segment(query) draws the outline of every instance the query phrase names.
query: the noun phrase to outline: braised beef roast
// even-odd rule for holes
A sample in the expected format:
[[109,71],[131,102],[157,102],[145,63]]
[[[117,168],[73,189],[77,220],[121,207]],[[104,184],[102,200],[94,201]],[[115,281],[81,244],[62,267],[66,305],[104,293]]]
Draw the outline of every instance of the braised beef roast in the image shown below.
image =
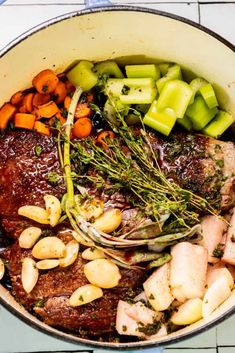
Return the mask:
[[[27,205],[33,205],[44,206],[43,195],[52,194],[60,198],[66,192],[59,161],[56,140],[52,137],[48,137],[25,131],[6,131],[0,139],[0,222],[4,232],[4,236],[12,239],[12,245],[7,247],[0,255],[8,261],[9,271],[13,288],[13,294],[19,302],[32,312],[37,314],[45,323],[72,332],[76,332],[90,337],[113,332],[115,328],[115,320],[117,304],[120,299],[133,298],[139,291],[145,277],[145,270],[134,270],[121,269],[122,278],[118,286],[113,289],[105,290],[103,297],[89,304],[75,308],[69,306],[68,299],[72,292],[80,286],[88,283],[82,269],[86,261],[79,256],[76,262],[66,269],[57,268],[41,273],[37,284],[31,293],[27,294],[23,289],[21,281],[21,263],[23,258],[31,255],[31,251],[20,249],[17,240],[22,230],[34,223],[18,216],[17,211],[20,206]],[[205,197],[220,208],[228,208],[235,204],[235,145],[231,142],[221,142],[204,136],[180,134],[172,136],[168,139],[161,139],[150,133],[151,144],[158,153],[159,163],[165,174],[183,187]],[[121,208],[125,208],[123,220],[125,226],[130,226],[136,215],[136,211],[132,207],[127,207],[126,202],[120,195],[112,196],[105,201]],[[65,243],[72,239],[68,224],[63,224],[52,229],[42,226],[45,235],[53,232],[61,238]],[[55,172],[58,177],[57,183],[52,183],[47,174]]]

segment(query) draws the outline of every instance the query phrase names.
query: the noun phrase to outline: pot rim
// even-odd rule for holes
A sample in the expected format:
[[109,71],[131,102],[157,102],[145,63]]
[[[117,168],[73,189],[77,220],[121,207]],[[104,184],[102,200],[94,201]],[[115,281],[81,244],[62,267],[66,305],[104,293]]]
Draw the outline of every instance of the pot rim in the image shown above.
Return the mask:
[[[33,321],[33,314],[31,320],[1,297],[0,298],[0,304],[16,317],[30,326],[41,332],[58,339],[75,344],[81,344],[87,347],[96,349],[100,348],[108,350],[111,349],[116,351],[133,349],[138,350],[159,347],[165,345],[170,345],[192,337],[205,331],[217,325],[225,320],[235,313],[235,306],[230,308],[218,317],[196,329],[194,328],[190,333],[182,333],[178,336],[174,338],[166,338],[157,343],[145,341],[125,343],[114,343],[93,341],[88,339],[84,339],[77,336],[67,336],[65,332],[55,329],[51,332],[52,327],[42,323],[45,327],[39,325]],[[193,21],[175,14],[171,14],[166,12],[138,6],[122,5],[115,5],[111,6],[105,6],[75,11],[63,14],[42,22],[19,35],[0,50],[0,59],[21,42],[34,34],[47,27],[71,18],[94,13],[119,11],[136,12],[142,12],[169,18],[184,23],[210,35],[219,41],[235,53],[235,46],[227,40],[215,32]],[[9,291],[3,287],[5,290]]]

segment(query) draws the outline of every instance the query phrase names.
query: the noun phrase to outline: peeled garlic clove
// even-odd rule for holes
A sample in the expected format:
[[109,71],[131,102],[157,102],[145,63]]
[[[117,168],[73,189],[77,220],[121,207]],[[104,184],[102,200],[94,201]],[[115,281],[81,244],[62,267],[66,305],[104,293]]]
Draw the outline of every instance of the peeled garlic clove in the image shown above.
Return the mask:
[[92,201],[88,200],[80,207],[79,208],[79,212],[81,216],[87,220],[89,220],[93,218],[95,219],[102,215],[104,211],[104,204],[102,200],[94,199]]
[[33,220],[39,223],[44,224],[48,224],[50,223],[49,218],[49,216],[46,210],[42,208],[41,207],[28,205],[29,206],[23,206],[18,209],[18,214],[25,217]]
[[60,202],[58,198],[52,195],[45,195],[44,198],[46,209],[47,212],[49,216],[49,224],[53,227],[57,225],[61,216],[61,213],[62,211]]
[[60,264],[59,260],[55,259],[44,259],[46,260],[42,260],[36,263],[36,267],[41,270],[47,270],[55,268]]
[[96,244],[94,242],[85,240],[78,232],[74,231],[72,231],[72,235],[74,238],[78,243],[88,247],[92,247]]
[[76,260],[78,255],[79,249],[79,245],[77,241],[76,240],[72,240],[66,244],[66,256],[63,258],[59,260],[60,267],[67,267],[73,264]]
[[1,258],[0,260],[0,281],[3,277],[5,272],[5,266],[3,261],[2,260]]
[[103,259],[98,259],[91,261],[84,266],[84,272],[86,277],[90,283],[101,288],[112,288],[118,285],[120,278],[121,280],[121,275],[118,266],[114,264],[111,260]]
[[30,258],[24,258],[22,264],[22,269],[21,278],[23,287],[26,292],[29,293],[32,291],[36,284],[38,280],[39,272],[37,268],[36,269],[36,264],[34,260]]
[[102,289],[90,284],[87,284],[77,289],[71,296],[69,300],[69,302],[70,306],[74,307],[86,304],[91,302],[103,296],[103,292]]
[[88,248],[83,251],[82,256],[83,259],[87,260],[104,259],[106,257],[104,252],[101,250],[94,247],[90,247],[92,248]]
[[32,255],[37,259],[42,259],[40,260],[56,258],[62,258],[66,256],[66,248],[64,243],[58,238],[54,236],[48,236],[38,241],[35,245],[32,250]]
[[92,224],[94,228],[105,233],[110,233],[116,230],[120,225],[122,221],[121,211],[118,209],[109,209],[109,210],[103,213],[100,217],[96,219],[94,223]]
[[26,228],[20,235],[19,240],[19,246],[22,248],[28,249],[32,248],[41,235],[42,232],[40,228],[36,227],[28,227],[30,228]]

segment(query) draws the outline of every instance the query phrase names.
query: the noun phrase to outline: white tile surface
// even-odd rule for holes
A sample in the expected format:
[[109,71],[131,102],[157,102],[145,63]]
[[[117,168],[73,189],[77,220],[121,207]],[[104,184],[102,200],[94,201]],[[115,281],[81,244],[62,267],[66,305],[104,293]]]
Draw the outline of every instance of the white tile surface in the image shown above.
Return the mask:
[[[7,0],[0,8],[0,48],[17,36],[32,27],[48,19],[56,16],[83,8],[84,0]],[[12,317],[7,313],[5,309],[0,308],[0,352],[5,353],[39,350],[75,350],[78,346],[67,344],[47,336],[21,323],[18,319],[14,319],[14,329],[12,329]],[[235,322],[235,317],[221,324],[217,329],[212,329],[191,339],[183,341],[173,346],[167,347],[163,353],[235,353],[235,343],[235,336],[234,332]],[[220,0],[224,4],[211,4],[212,0],[200,0],[200,11],[201,23],[223,36],[235,44],[235,4],[230,3],[226,4],[226,1]],[[190,19],[197,22],[199,21],[197,0],[134,0],[114,0],[114,4],[129,4],[148,7],[176,14]],[[4,344],[2,333],[5,328],[11,333],[11,339],[9,345],[9,338]],[[219,347],[217,352],[215,348],[217,344],[220,346],[231,346],[229,347]],[[24,337],[20,343],[18,337]],[[210,4],[204,4],[204,2],[210,2]],[[205,350],[203,347],[209,347]]]
[[32,27],[37,25],[49,19],[69,12],[81,10],[83,7],[83,5],[63,5],[59,6],[53,5],[48,6],[40,5],[31,6],[0,6],[0,28],[4,28],[4,31],[0,29],[0,47],[3,47],[9,42]]
[[200,7],[201,20],[201,24],[209,28],[218,33],[228,40],[235,44],[235,3],[230,3],[226,4],[201,4]]

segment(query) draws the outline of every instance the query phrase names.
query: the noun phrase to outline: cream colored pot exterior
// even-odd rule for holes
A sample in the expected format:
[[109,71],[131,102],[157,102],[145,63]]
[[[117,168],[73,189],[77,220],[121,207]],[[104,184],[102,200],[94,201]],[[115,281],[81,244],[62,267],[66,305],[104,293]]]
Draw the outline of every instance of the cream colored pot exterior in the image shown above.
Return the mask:
[[[97,61],[131,56],[131,60],[137,62],[169,61],[177,63],[212,82],[217,88],[221,105],[235,115],[235,55],[234,48],[213,37],[208,33],[194,26],[187,21],[182,21],[178,18],[167,17],[163,14],[148,10],[126,7],[115,7],[67,15],[47,23],[32,30],[25,36],[18,39],[1,53],[0,64],[0,80],[1,84],[0,99],[0,105],[7,101],[15,91],[29,87],[33,76],[43,69],[50,68],[60,73],[76,60],[85,59]],[[209,323],[203,320],[175,333],[152,341],[126,344],[112,344],[95,342],[82,339],[69,335],[47,326],[26,312],[2,286],[0,286],[0,296],[7,307],[11,307],[13,311],[27,319],[30,324],[42,329],[63,339],[109,348],[142,348],[152,345],[170,343],[177,339],[185,338],[190,334],[201,332]],[[212,315],[211,322],[217,321],[231,312],[235,305],[235,292],[230,299]]]

